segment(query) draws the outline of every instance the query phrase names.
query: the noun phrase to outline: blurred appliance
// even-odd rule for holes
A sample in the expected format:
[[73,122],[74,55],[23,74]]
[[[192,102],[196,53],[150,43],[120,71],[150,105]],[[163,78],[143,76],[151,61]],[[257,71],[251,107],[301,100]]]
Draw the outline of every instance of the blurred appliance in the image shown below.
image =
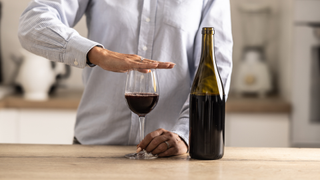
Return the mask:
[[48,95],[50,91],[55,84],[58,76],[59,78],[65,70],[65,64],[59,63],[55,64],[54,69],[52,66],[52,62],[45,58],[38,56],[27,51],[21,48],[21,52],[23,55],[23,59],[19,71],[15,80],[20,86],[21,84],[24,94],[24,98],[28,100],[37,101],[43,101],[48,99]]
[[250,1],[245,3],[241,3],[240,9],[240,13],[243,21],[242,22],[244,38],[243,59],[239,64],[238,68],[236,72],[234,88],[236,94],[241,95],[245,93],[253,93],[258,95],[263,98],[267,92],[271,90],[271,77],[269,68],[266,63],[265,49],[267,44],[268,21],[271,11],[270,7],[266,5],[260,3],[256,1]]
[[295,0],[294,25],[294,38],[293,61],[292,101],[293,105],[292,122],[292,146],[313,147],[320,147],[320,13],[319,9],[320,5],[320,0]]

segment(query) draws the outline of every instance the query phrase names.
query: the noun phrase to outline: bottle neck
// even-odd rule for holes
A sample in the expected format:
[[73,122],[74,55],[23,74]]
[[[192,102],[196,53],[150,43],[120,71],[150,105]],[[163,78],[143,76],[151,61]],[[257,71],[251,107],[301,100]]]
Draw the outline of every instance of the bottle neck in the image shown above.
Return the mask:
[[215,65],[214,47],[214,35],[212,34],[203,34],[202,37],[202,51],[201,56],[202,54],[201,61],[202,61],[206,59],[209,59],[207,58],[203,58],[209,56],[210,56],[212,60],[214,65]]

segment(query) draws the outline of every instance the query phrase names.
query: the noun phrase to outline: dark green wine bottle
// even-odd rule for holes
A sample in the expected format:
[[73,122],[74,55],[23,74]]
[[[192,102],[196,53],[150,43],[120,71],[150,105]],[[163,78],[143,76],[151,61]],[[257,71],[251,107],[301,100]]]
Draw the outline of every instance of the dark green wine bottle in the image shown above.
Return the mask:
[[189,125],[189,153],[192,158],[213,160],[222,158],[224,153],[224,148],[225,110],[225,95],[223,86],[216,63],[214,49],[214,28],[210,27],[205,27],[202,31],[202,48],[201,57],[196,75],[195,76],[191,90],[190,97],[190,105],[189,110],[190,114]]

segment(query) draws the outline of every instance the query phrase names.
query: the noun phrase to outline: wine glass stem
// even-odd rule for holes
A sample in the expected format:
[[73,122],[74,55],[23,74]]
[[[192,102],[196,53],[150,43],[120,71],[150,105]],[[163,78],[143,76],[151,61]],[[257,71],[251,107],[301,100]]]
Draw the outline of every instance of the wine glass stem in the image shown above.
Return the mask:
[[145,123],[145,117],[143,116],[139,116],[139,123],[140,127],[139,125],[140,131],[140,142],[144,139],[144,135]]

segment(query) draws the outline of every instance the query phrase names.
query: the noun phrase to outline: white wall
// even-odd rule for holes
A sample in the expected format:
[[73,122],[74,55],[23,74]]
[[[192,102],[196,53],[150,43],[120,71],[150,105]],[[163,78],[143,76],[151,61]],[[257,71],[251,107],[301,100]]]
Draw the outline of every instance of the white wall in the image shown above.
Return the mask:
[[[12,83],[15,70],[15,65],[10,57],[13,55],[20,56],[19,50],[21,47],[17,35],[18,26],[19,22],[19,18],[22,13],[27,6],[31,0],[1,0],[3,7],[2,11],[1,32],[1,39],[2,53],[3,63],[2,61],[3,68],[4,84],[8,84]],[[72,74],[70,78],[63,84],[67,84],[68,87],[77,89],[82,88],[81,75],[82,69],[72,68]],[[84,19],[82,19],[80,23],[75,27],[81,35],[86,36],[87,32]]]

